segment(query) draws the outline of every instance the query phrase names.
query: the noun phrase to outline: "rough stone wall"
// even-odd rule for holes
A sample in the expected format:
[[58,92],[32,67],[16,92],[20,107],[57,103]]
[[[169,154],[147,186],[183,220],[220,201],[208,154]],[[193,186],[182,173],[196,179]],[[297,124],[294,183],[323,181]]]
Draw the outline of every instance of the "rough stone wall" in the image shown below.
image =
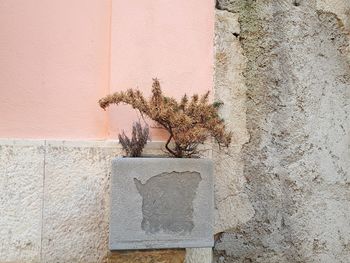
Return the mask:
[[[235,215],[225,220],[233,223],[221,236],[215,247],[216,262],[306,262],[345,263],[350,261],[350,163],[349,138],[350,123],[349,119],[350,85],[349,51],[349,19],[350,1],[260,0],[220,0],[217,4],[217,23],[224,23],[233,16],[238,16],[240,34],[235,33],[240,43],[234,46],[226,41],[226,54],[217,56],[216,91],[222,94],[221,65],[221,58],[242,48],[247,62],[244,71],[244,82],[246,86],[246,123],[249,139],[243,146],[239,154],[244,166],[242,174],[238,173],[236,180],[243,182],[238,190],[232,193],[236,196],[249,196],[242,210],[237,197],[232,207],[236,208]],[[225,60],[224,66],[229,68],[237,64],[235,59]],[[225,87],[225,92],[233,93],[237,87],[233,84]],[[228,33],[219,30],[219,38],[226,39]],[[232,163],[222,165],[230,169],[238,159],[233,159]],[[253,212],[248,214],[246,208],[247,203],[253,208]],[[247,214],[244,220],[236,220],[240,214]],[[229,121],[234,119],[235,115],[225,116]]]
[[253,216],[254,212],[247,195],[243,190],[246,181],[243,175],[244,164],[241,153],[243,145],[248,142],[249,137],[247,132],[246,121],[246,86],[244,82],[243,72],[246,65],[246,61],[243,55],[243,51],[239,42],[240,29],[238,21],[238,14],[218,10],[216,14],[215,33],[215,74],[214,78],[215,84],[215,99],[224,103],[221,109],[221,115],[225,120],[228,127],[233,133],[233,142],[227,152],[220,150],[214,146],[213,153],[213,158],[215,162],[215,173],[216,177],[215,190],[215,203],[216,209],[215,232],[219,233],[225,230],[233,227],[240,223],[244,223]]

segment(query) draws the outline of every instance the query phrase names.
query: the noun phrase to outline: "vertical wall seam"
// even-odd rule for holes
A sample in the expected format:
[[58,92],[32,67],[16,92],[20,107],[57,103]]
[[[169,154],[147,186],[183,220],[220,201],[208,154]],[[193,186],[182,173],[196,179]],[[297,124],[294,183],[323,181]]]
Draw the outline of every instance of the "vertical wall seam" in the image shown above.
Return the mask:
[[[113,0],[110,0],[110,4],[109,9],[110,7],[109,20],[109,38],[108,42],[109,47],[108,56],[108,85],[107,89],[108,93],[110,93],[111,87],[111,65],[112,57],[111,59],[112,49],[112,28],[113,10]],[[106,139],[110,138],[110,114],[108,110],[106,112],[107,116],[106,121]]]
[[43,239],[44,221],[44,206],[45,200],[44,202],[45,194],[45,188],[46,162],[47,144],[47,140],[44,140],[44,147],[43,166],[43,174],[42,191],[42,195],[41,216],[41,231],[40,238],[41,236],[40,247],[40,262],[43,262]]

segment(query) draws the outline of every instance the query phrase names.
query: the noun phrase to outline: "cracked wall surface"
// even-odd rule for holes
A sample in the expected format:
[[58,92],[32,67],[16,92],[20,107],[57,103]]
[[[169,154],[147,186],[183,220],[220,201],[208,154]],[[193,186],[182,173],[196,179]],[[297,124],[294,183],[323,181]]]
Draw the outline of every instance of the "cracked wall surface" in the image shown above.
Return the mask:
[[[220,64],[221,58],[242,48],[244,56],[247,62],[243,74],[246,87],[246,126],[249,137],[239,153],[244,167],[235,180],[244,181],[238,191],[231,191],[236,196],[248,195],[246,204],[254,209],[244,221],[238,222],[235,215],[224,220],[233,222],[221,236],[215,247],[216,262],[349,262],[350,254],[350,211],[349,118],[350,86],[348,12],[349,3],[345,1],[301,1],[270,0],[260,1],[222,0],[217,3],[218,14],[216,22],[223,24],[221,16],[229,17],[238,16],[240,31],[238,45],[233,46],[226,40],[226,53],[216,58],[216,65]],[[227,79],[221,79],[220,72],[216,74],[216,92],[221,93],[221,83]],[[237,200],[235,214],[247,213],[245,209],[241,209]],[[231,67],[236,64],[236,58],[226,61],[227,67]],[[225,88],[225,92],[233,92],[237,89],[233,84]],[[228,32],[216,31],[222,35],[215,37],[225,39]],[[235,114],[224,115],[225,119],[234,120]],[[236,162],[235,158],[231,163],[224,165],[228,168]],[[240,77],[235,82],[242,82]],[[236,25],[235,21],[230,23]]]

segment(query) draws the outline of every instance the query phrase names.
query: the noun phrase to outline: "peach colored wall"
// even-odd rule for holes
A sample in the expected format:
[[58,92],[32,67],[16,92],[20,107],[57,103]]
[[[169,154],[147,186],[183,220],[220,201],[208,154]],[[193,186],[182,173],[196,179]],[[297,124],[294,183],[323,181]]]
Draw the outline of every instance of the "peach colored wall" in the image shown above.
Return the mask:
[[31,0],[0,0],[0,137],[61,138],[100,138],[105,136],[107,115],[100,112],[96,103],[97,98],[107,92],[109,72],[110,0],[59,0],[53,1]]
[[[185,93],[190,94],[195,92],[202,93],[212,89],[212,83],[214,8],[214,0],[179,0],[175,1],[167,0],[130,0],[128,1],[113,1],[112,14],[111,77],[111,91],[116,91],[124,89],[137,87],[149,94],[152,82],[152,78],[156,77],[160,79],[161,85],[167,94],[178,97]],[[110,136],[115,137],[121,128],[128,130],[136,116],[128,106],[109,109],[111,118],[110,129]],[[153,139],[160,138],[156,134]]]
[[213,0],[128,0],[60,0],[50,1],[0,0],[0,137],[90,139],[114,138],[121,127],[129,127],[135,114],[128,108],[111,108],[109,114],[98,108],[97,100],[108,92],[136,86],[149,92],[152,77],[159,77],[167,94],[178,96],[183,93],[204,92],[212,87]]

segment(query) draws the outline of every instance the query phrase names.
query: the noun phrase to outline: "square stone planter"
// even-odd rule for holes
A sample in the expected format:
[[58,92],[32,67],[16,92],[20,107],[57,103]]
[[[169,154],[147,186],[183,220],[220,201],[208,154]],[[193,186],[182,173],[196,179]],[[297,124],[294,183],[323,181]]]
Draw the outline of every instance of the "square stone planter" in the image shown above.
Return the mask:
[[152,158],[115,158],[112,162],[109,246],[111,250],[138,249],[173,248],[206,247],[213,247],[213,236],[213,166],[211,161],[207,159]]

